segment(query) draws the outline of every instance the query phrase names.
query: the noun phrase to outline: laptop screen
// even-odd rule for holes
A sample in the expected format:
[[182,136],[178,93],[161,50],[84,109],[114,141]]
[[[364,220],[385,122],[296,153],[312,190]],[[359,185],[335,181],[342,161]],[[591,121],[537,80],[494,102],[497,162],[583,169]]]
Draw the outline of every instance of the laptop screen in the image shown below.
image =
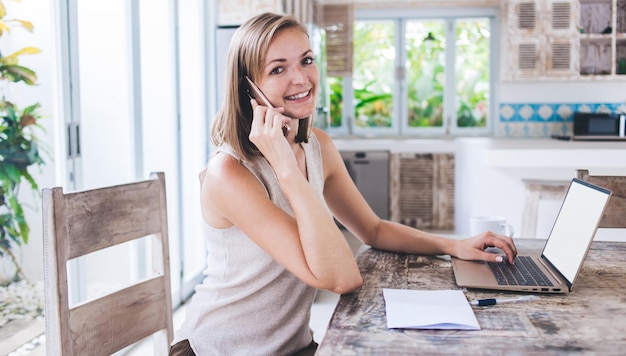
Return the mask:
[[586,255],[587,249],[593,238],[611,193],[610,191],[577,179],[573,179],[562,205],[551,232],[543,251],[543,256],[548,259],[553,266],[572,284],[579,270]]

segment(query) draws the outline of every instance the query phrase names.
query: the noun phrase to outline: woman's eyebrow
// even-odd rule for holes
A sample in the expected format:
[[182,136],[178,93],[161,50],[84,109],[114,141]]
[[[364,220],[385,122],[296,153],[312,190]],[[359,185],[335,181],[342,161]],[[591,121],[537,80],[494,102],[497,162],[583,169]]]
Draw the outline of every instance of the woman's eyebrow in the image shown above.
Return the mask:
[[[267,63],[266,66],[267,67],[273,64],[274,63],[282,63],[287,62],[287,59],[285,58],[276,58]],[[309,49],[307,50],[301,54],[300,58],[306,57],[308,55],[313,54],[313,53],[312,49]]]

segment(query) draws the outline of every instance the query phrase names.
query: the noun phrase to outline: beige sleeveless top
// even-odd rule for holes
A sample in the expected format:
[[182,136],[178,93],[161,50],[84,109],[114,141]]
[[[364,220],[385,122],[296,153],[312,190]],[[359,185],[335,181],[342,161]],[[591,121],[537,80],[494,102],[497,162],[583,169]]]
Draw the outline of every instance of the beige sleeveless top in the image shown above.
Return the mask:
[[[315,294],[315,289],[307,285],[275,261],[235,226],[223,229],[207,226],[207,268],[204,272],[205,278],[186,307],[186,320],[176,335],[174,343],[187,339],[196,355],[286,355],[302,349],[312,342],[312,332],[309,326],[310,310]],[[250,161],[241,161],[244,166],[252,172],[265,188],[268,196],[274,203],[289,214],[294,215],[289,203],[282,191],[272,168],[263,157],[257,157]],[[302,143],[305,152],[308,180],[322,201],[324,180],[319,141],[312,133],[308,143]],[[236,156],[230,146],[223,146],[216,150]]]

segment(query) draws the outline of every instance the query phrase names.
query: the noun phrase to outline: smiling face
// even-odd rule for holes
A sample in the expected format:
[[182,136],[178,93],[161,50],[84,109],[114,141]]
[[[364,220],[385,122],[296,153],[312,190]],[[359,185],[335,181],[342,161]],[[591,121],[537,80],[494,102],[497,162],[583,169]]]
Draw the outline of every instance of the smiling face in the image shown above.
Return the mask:
[[272,104],[276,107],[285,107],[284,114],[294,119],[306,118],[314,113],[316,105],[317,90],[319,79],[319,73],[311,47],[309,37],[299,29],[293,28],[287,28],[277,33],[270,43],[259,79],[257,84]]

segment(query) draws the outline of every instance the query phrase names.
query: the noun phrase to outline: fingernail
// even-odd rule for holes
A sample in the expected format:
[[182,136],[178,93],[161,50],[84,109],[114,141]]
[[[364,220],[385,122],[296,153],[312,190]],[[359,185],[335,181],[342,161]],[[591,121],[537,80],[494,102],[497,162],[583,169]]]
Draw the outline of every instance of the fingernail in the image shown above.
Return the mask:
[[497,256],[496,258],[496,262],[503,262],[503,257],[501,256]]

